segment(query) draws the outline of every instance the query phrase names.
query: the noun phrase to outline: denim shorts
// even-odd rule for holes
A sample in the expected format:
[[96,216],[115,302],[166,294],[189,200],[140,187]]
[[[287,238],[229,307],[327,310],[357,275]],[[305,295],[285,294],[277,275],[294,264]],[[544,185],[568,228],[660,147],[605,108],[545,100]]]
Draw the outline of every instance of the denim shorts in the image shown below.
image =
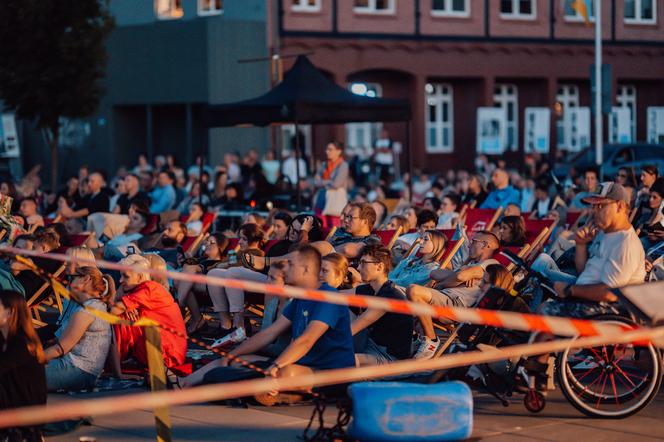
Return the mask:
[[398,359],[387,352],[387,348],[379,345],[375,343],[372,339],[368,339],[366,346],[363,353],[373,356],[376,360],[379,366],[380,365],[388,364],[397,360]]

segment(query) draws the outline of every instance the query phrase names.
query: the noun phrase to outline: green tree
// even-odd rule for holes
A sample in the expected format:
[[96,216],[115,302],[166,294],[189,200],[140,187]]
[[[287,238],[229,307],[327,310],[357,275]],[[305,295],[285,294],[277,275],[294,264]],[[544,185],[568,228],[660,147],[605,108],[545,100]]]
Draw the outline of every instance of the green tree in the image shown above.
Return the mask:
[[107,58],[105,43],[107,36],[114,26],[114,21],[109,12],[108,0],[0,0],[0,97],[6,108],[15,112],[17,117],[33,121],[45,134],[51,150],[52,191],[57,191],[58,177],[57,152],[60,118],[86,118],[96,111],[103,92],[100,81],[104,76]]

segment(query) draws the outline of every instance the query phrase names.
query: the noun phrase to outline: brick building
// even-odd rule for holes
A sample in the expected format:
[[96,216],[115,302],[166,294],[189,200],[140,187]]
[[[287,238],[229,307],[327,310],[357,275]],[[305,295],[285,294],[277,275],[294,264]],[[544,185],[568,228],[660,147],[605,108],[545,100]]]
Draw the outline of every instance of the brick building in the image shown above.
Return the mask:
[[[272,7],[273,47],[278,47],[281,54],[311,53],[311,60],[339,84],[346,84],[359,93],[397,98],[410,97],[413,107],[411,146],[416,167],[430,169],[471,166],[476,153],[477,107],[496,106],[505,109],[508,148],[505,157],[515,164],[524,154],[524,114],[527,107],[550,108],[550,149],[567,148],[565,131],[571,131],[563,115],[572,108],[590,106],[591,96],[589,74],[594,55],[593,41],[594,31],[571,7],[571,0],[279,0]],[[603,62],[611,65],[611,94],[614,106],[629,108],[629,124],[633,140],[646,140],[647,108],[664,105],[664,2],[660,0],[602,0]],[[315,151],[320,153],[328,139],[345,139],[351,144],[370,143],[380,127],[367,124],[355,124],[344,127],[314,127],[307,134]],[[406,135],[404,124],[385,124],[393,139],[403,142]]]

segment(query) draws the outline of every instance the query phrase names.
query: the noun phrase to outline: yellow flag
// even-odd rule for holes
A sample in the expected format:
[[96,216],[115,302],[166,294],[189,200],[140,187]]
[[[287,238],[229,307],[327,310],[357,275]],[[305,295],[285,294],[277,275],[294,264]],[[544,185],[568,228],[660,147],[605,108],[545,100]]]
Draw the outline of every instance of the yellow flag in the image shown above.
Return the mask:
[[573,0],[571,6],[572,9],[582,16],[586,25],[590,25],[590,18],[592,7],[591,0]]

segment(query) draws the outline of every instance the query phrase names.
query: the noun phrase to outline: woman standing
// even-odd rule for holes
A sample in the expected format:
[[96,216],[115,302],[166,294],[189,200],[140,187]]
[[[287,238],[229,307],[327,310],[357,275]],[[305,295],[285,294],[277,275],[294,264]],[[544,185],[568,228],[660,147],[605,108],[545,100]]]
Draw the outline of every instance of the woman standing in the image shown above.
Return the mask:
[[[0,410],[19,407],[45,404],[47,397],[46,381],[44,365],[44,355],[40,341],[33,327],[27,305],[22,295],[13,291],[0,291]],[[4,433],[0,430],[0,436],[15,440],[39,441],[43,440],[39,428],[23,428],[8,429]]]
[[321,167],[315,177],[314,185],[318,188],[315,199],[315,213],[323,219],[323,227],[328,228],[334,226],[340,226],[340,215],[343,208],[348,203],[347,188],[349,177],[349,168],[348,164],[343,157],[343,144],[339,142],[330,142],[326,148],[326,161],[322,163]]

